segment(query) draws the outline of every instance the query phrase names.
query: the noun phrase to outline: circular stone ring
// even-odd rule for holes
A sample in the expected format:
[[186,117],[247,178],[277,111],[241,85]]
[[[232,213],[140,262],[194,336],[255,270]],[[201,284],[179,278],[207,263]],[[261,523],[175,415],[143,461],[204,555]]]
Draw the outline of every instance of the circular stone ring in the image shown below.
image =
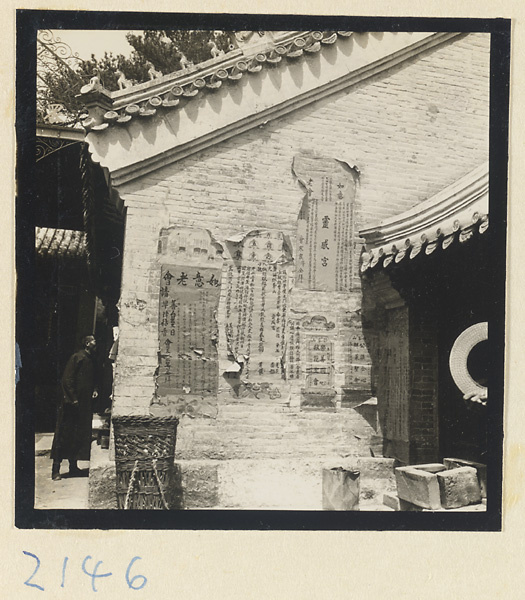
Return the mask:
[[487,394],[487,388],[479,384],[473,379],[468,371],[467,363],[468,357],[472,349],[479,343],[488,339],[488,322],[480,322],[468,328],[460,334],[454,343],[450,353],[449,364],[451,374],[457,386],[465,396],[470,395],[477,395],[482,396]]

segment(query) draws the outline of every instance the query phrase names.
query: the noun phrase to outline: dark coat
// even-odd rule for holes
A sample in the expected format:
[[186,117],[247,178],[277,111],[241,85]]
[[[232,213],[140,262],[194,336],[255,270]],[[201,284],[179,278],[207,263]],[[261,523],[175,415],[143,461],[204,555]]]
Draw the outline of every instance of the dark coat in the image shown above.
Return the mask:
[[95,386],[95,365],[92,356],[83,349],[71,356],[64,371],[62,379],[62,397],[58,407],[57,422],[51,453],[51,457],[55,460],[65,459],[80,460],[89,460],[92,435],[93,393]]

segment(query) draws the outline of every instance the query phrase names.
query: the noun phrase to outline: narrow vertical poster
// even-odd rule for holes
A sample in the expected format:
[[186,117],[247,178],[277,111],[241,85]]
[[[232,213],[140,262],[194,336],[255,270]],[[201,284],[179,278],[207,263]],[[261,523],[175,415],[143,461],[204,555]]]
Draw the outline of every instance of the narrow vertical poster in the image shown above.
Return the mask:
[[363,401],[369,398],[371,393],[371,359],[363,330],[363,326],[361,317],[359,313],[353,313],[343,316],[340,320],[339,332],[342,342],[344,359],[343,370],[345,374],[345,387],[352,397],[349,400]]
[[356,173],[339,161],[332,159],[299,156],[294,159],[294,171],[307,191],[297,224],[296,286],[305,289],[325,291],[352,291],[358,284],[358,275],[356,253],[357,247],[354,210],[356,187]]

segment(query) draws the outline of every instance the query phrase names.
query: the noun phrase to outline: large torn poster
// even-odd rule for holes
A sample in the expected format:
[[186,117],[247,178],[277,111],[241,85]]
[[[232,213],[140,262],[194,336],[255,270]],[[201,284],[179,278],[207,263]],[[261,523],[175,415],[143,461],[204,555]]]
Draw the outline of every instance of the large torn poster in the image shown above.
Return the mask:
[[282,377],[282,360],[285,344],[285,334],[287,307],[287,275],[285,266],[290,260],[282,233],[274,231],[257,231],[249,233],[242,241],[233,245],[232,258],[225,271],[225,322],[226,338],[230,355],[243,365],[242,379],[262,382]]
[[293,169],[300,182],[306,189],[306,195],[298,218],[297,231],[296,287],[313,290],[336,291],[350,291],[358,285],[358,242],[356,238],[354,208],[357,172],[344,163],[333,159],[299,156],[294,159]]
[[215,268],[192,266],[168,265],[164,264],[161,268],[159,331],[160,363],[157,381],[158,385],[157,392],[158,397],[187,393],[208,395],[217,393],[218,381],[218,361],[216,345],[218,336],[216,316],[220,295],[221,269]]

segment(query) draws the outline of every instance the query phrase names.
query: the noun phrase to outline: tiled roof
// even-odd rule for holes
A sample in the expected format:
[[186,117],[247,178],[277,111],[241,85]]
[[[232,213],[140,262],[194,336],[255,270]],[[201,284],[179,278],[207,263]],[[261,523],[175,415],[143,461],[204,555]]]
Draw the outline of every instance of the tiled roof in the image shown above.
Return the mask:
[[319,52],[323,46],[334,44],[340,38],[349,38],[353,32],[340,31],[336,32],[306,31],[308,32],[286,32],[262,48],[240,50],[236,49],[224,55],[161,77],[114,92],[109,92],[103,88],[96,77],[81,90],[81,96],[89,110],[89,117],[81,123],[87,130],[100,131],[112,125],[120,125],[128,123],[132,118],[146,118],[155,115],[159,110],[178,109],[201,93],[211,93],[224,85],[234,85],[242,78],[265,68],[274,68],[286,60],[297,61],[302,57]]
[[406,212],[385,221],[376,226],[361,230],[360,234],[365,240],[366,249],[361,258],[361,272],[375,267],[380,268],[412,259],[419,255],[429,255],[439,248],[446,249],[453,244],[466,242],[476,233],[483,234],[489,227],[488,206],[488,191],[489,179],[487,166],[483,165],[432,197]]
[[35,227],[35,245],[37,256],[43,257],[76,258],[82,258],[86,256],[85,232],[80,231],[39,227]]

